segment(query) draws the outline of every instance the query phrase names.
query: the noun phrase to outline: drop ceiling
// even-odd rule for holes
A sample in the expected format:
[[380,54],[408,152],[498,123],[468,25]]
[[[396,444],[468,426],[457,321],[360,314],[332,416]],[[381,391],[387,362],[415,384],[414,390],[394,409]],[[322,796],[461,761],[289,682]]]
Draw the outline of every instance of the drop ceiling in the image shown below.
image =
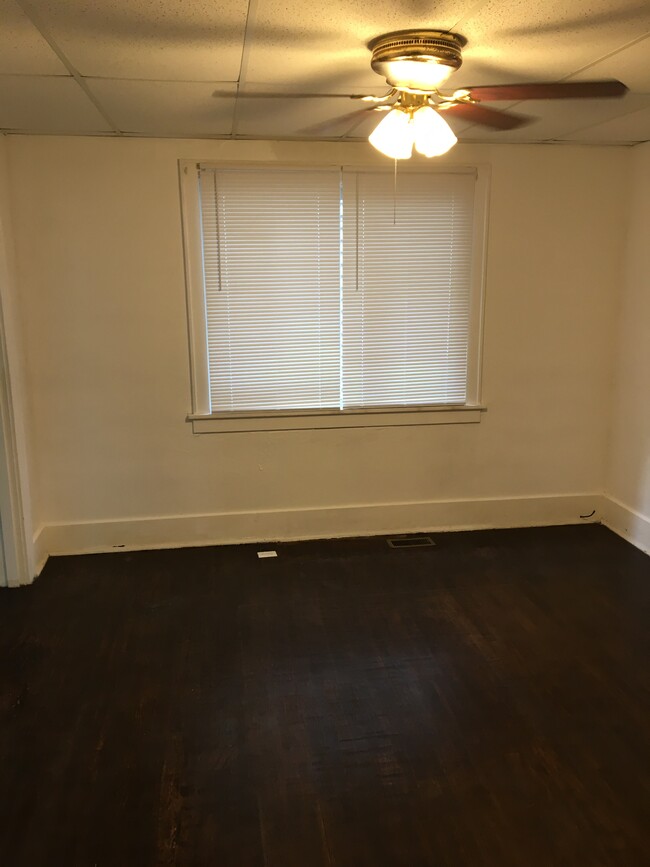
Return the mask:
[[[370,69],[367,43],[373,37],[392,30],[418,27],[454,30],[467,38],[463,66],[452,78],[453,89],[467,85],[618,78],[631,89],[625,98],[616,100],[534,102],[518,105],[517,111],[537,118],[523,129],[496,132],[455,120],[451,122],[460,140],[476,142],[567,142],[629,144],[650,140],[650,2],[646,0],[550,0],[538,4],[525,0],[376,0],[371,5],[352,0],[88,0],[4,0],[0,6],[0,131],[18,133],[243,138],[357,140],[366,137],[380,117],[373,112],[337,120],[360,106],[348,94],[383,94],[384,82]],[[514,103],[494,104],[498,108],[514,107]]]

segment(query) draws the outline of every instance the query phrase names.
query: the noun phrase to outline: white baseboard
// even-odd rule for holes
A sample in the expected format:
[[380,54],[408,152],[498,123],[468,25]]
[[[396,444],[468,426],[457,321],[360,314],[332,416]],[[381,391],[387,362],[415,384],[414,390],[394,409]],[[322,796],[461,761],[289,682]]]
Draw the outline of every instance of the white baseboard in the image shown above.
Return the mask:
[[42,524],[34,534],[32,556],[35,566],[34,573],[34,577],[38,577],[46,565],[49,554],[45,547],[46,537],[45,527]]
[[44,525],[35,538],[38,562],[44,562],[48,555],[74,554],[194,546],[406,533],[554,525],[601,521],[602,494],[576,494],[550,496],[362,505],[288,510],[157,517]]
[[603,510],[602,523],[616,533],[647,554],[650,554],[650,519],[613,497],[604,495],[602,509]]

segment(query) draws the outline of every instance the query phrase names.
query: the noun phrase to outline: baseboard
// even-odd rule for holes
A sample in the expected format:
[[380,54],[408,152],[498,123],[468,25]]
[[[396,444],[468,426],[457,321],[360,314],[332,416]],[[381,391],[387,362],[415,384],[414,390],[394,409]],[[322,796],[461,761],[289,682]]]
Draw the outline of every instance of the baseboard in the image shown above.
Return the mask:
[[34,578],[38,577],[46,565],[49,555],[49,553],[45,546],[47,534],[45,528],[42,524],[34,534],[32,555],[35,566],[34,573]]
[[429,531],[446,531],[569,524],[601,521],[601,494],[577,494],[548,496],[381,504],[287,510],[156,517],[44,525],[35,540],[41,562],[49,555],[73,554],[257,542],[286,541],[314,538],[328,538]]
[[603,513],[602,522],[610,529],[647,554],[650,554],[650,519],[613,497],[604,495],[602,509]]

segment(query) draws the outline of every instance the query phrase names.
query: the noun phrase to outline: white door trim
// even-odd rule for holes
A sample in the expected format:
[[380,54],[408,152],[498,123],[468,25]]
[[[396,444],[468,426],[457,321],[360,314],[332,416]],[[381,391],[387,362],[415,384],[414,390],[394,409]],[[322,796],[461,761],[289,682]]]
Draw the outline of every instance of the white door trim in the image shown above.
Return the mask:
[[0,582],[6,586],[17,586],[29,583],[33,580],[29,563],[19,465],[14,414],[8,368],[4,324],[0,303],[0,514],[2,551],[1,556],[3,561],[0,565]]
[[[0,201],[0,514],[3,568],[0,568],[0,584],[11,587],[31,583],[34,577],[33,542],[28,531],[28,496],[27,461],[22,424],[22,401],[20,390],[21,359],[19,349],[18,320],[15,309],[16,296],[13,271],[13,252],[8,215],[6,174],[2,171],[0,194],[6,200]],[[0,165],[0,169],[6,169],[6,165]]]

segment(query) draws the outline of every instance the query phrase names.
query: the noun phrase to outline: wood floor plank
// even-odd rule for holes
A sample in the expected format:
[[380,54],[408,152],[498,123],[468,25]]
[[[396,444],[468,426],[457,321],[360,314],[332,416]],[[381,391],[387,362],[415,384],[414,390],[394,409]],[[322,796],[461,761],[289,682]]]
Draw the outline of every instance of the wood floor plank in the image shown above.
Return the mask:
[[633,867],[650,862],[650,705],[648,675],[650,643],[650,560],[601,526],[586,526],[434,535],[433,548],[390,549],[382,538],[280,544],[277,559],[257,560],[255,545],[52,558],[34,586],[0,593],[0,860],[12,867],[371,867]]

